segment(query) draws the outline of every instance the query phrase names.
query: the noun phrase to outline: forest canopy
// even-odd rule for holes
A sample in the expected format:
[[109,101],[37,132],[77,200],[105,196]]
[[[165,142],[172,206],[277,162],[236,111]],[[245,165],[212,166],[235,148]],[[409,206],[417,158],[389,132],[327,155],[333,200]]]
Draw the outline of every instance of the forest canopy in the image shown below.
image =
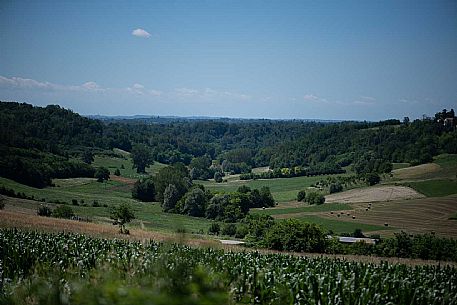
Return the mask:
[[[176,118],[110,119],[98,120],[85,117],[56,105],[37,107],[24,103],[0,102],[0,147],[3,156],[0,165],[0,175],[34,186],[46,186],[53,177],[90,176],[94,171],[87,161],[87,154],[117,148],[131,152],[141,148],[143,158],[137,162],[139,172],[144,166],[154,161],[172,165],[178,162],[190,167],[193,179],[208,179],[221,172],[251,174],[251,168],[267,166],[272,170],[268,175],[275,177],[287,177],[299,175],[312,175],[344,172],[344,167],[351,166],[357,174],[389,172],[392,168],[391,162],[405,162],[416,164],[430,162],[435,155],[442,153],[457,153],[457,136],[454,111],[441,110],[434,117],[411,121],[406,117],[402,121],[394,119],[378,122],[318,122],[298,120],[193,119]],[[8,167],[19,168],[13,173]],[[243,176],[248,180],[256,176]],[[66,168],[62,173],[55,169]]]

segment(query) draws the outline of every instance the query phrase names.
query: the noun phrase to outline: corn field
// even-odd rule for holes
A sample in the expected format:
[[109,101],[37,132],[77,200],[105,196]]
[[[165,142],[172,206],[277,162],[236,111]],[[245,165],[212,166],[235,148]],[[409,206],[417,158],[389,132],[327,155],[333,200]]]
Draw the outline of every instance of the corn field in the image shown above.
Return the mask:
[[56,234],[22,231],[14,229],[0,229],[0,304],[206,304],[428,304],[457,304],[457,269],[449,266],[412,266],[385,263],[375,264],[352,262],[339,259],[301,257],[277,254],[261,254],[257,252],[232,252],[211,248],[196,248],[182,245],[151,242],[143,243],[120,240],[99,239],[77,234],[64,233]]

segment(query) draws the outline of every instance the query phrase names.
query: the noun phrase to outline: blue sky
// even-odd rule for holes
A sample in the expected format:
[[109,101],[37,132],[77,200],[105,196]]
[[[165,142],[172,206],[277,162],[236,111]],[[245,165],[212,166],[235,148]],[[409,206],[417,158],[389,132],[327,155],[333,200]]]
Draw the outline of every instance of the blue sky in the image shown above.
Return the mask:
[[457,108],[457,1],[189,1],[37,1],[1,0],[0,5],[0,99],[21,101],[37,105],[58,104],[83,114],[124,115],[140,114],[189,116],[193,115],[256,118],[301,118],[375,120],[431,115],[444,108]]

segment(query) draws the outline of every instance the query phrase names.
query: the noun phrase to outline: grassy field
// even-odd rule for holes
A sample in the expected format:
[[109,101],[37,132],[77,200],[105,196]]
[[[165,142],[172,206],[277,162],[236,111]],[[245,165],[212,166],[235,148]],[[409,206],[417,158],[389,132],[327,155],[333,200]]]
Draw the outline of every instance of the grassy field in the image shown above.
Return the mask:
[[349,210],[353,208],[347,204],[331,203],[324,203],[326,204],[310,206],[304,204],[303,207],[276,208],[260,209],[251,209],[251,213],[255,214],[274,215],[282,214],[309,213],[315,212],[334,211]]
[[[279,203],[277,207],[266,209],[253,209],[251,213],[271,215],[276,218],[296,218],[317,223],[337,233],[350,233],[359,228],[366,232],[385,230],[384,223],[389,222],[390,226],[416,232],[432,230],[453,236],[457,233],[451,229],[457,211],[454,207],[455,198],[439,206],[436,199],[428,202],[412,200],[403,202],[399,205],[391,201],[387,207],[384,203],[375,204],[369,214],[364,212],[365,208],[355,203],[328,203],[318,206],[308,206],[295,201],[297,192],[329,176],[301,177],[258,180],[240,181],[238,175],[228,176],[228,182],[218,183],[211,181],[196,181],[210,190],[232,192],[243,184],[253,188],[269,187],[274,197]],[[72,204],[72,200],[77,200],[78,206],[72,205],[77,215],[90,218],[96,223],[109,223],[109,207],[124,202],[131,204],[137,217],[131,226],[155,231],[172,232],[183,229],[189,232],[207,232],[211,222],[205,219],[173,214],[163,213],[158,203],[141,203],[131,198],[132,180],[107,181],[102,184],[91,178],[57,179],[53,181],[55,186],[42,189],[32,188],[4,178],[0,178],[0,185],[34,198],[39,201],[12,201],[12,208],[34,215],[41,200],[54,207],[58,205],[52,201],[58,201]],[[438,171],[428,172],[429,165],[418,170],[413,167],[404,168],[404,170],[413,170],[416,178],[407,182],[398,179],[394,182],[406,183],[423,194],[434,197],[446,196],[457,193],[457,180],[444,178],[457,168],[457,155],[440,155],[432,165]],[[112,173],[116,168],[120,169],[123,177],[136,179],[140,176],[132,169],[132,164],[128,154],[123,154],[121,158],[103,155],[95,157],[94,166],[106,166]],[[336,214],[330,215],[330,211],[341,211],[352,210],[357,216],[357,220],[336,218]],[[153,174],[166,165],[157,163],[147,169],[149,173]],[[442,178],[434,180],[419,180],[420,177],[427,177],[431,175]],[[435,220],[427,220],[437,211],[441,211]],[[101,207],[92,207],[95,200]]]
[[427,180],[423,181],[411,182],[405,184],[413,188],[417,191],[429,197],[439,197],[446,196],[454,194],[457,194],[457,180],[450,180],[439,179],[435,180]]
[[437,179],[456,179],[457,171],[457,154],[443,154],[435,157],[433,163],[429,163],[416,166],[409,167],[396,169],[393,172],[393,181],[407,181]]
[[[103,223],[110,222],[109,217],[109,207],[117,205],[124,202],[131,204],[134,210],[137,218],[132,224],[136,226],[143,226],[148,229],[173,232],[179,229],[183,229],[189,232],[206,232],[211,222],[205,219],[186,216],[182,215],[163,213],[158,203],[141,203],[131,198],[130,186],[124,183],[113,181],[108,181],[105,183],[99,183],[95,179],[87,178],[65,179],[54,179],[56,186],[42,189],[38,189],[23,185],[8,179],[0,178],[0,185],[13,190],[23,193],[29,197],[33,197],[40,201],[27,201],[27,203],[12,203],[18,208],[25,210],[31,210],[28,212],[34,215],[43,198],[48,206],[55,207],[59,205],[51,201],[65,202],[68,204],[72,204],[72,200],[76,199],[79,206],[71,205],[76,214],[83,217],[88,217],[94,221]],[[101,207],[91,207],[95,199]]]
[[[137,179],[146,176],[137,173],[133,167],[133,163],[130,157],[126,156],[122,158],[114,157],[103,155],[96,155],[94,158],[93,166],[97,167],[102,166],[108,168],[113,175],[116,169],[119,169],[122,177],[132,178],[133,179]],[[154,162],[154,164],[145,169],[148,175],[153,175],[166,165],[158,162]]]
[[239,186],[244,185],[248,186],[251,188],[255,188],[259,189],[263,186],[268,186],[270,189],[275,200],[279,202],[285,202],[295,200],[298,192],[309,187],[320,180],[324,179],[329,176],[321,175],[322,176],[305,177],[307,176],[299,177],[270,179],[248,180],[229,180],[228,182],[216,183],[213,181],[197,181],[196,183],[202,184],[207,188],[211,190],[229,192],[233,192],[237,190]]

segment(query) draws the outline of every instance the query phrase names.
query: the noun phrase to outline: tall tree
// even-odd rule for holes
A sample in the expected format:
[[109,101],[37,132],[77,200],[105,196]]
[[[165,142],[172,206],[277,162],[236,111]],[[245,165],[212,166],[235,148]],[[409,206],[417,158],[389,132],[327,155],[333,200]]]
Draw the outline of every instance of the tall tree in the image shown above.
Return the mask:
[[153,164],[153,158],[150,150],[146,145],[142,144],[138,144],[133,147],[131,154],[134,168],[136,168],[138,173],[145,173],[145,170],[148,166]]
[[176,208],[176,204],[180,198],[180,195],[175,185],[171,184],[169,184],[166,188],[163,195],[163,203],[162,208],[163,206],[163,211],[166,212],[172,211]]

